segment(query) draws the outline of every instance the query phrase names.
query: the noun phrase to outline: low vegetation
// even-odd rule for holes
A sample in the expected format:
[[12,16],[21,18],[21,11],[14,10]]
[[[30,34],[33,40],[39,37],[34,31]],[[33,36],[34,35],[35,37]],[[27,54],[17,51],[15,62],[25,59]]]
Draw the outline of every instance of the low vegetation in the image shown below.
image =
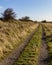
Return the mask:
[[[39,50],[41,45],[42,31],[42,27],[40,26],[38,29],[38,31],[36,31],[33,37],[30,41],[27,46],[22,53],[19,58],[14,64],[15,65],[37,65],[38,61],[39,54]],[[38,40],[38,41],[37,42],[37,40]]]
[[52,65],[52,24],[51,23],[47,23],[43,25],[45,26],[44,27],[46,35],[46,42],[48,46],[48,49],[47,47],[48,51],[49,59],[48,57],[49,65]]
[[15,48],[13,47],[19,46],[22,42],[23,40],[24,42],[24,38],[25,40],[27,36],[35,29],[37,29],[35,28],[39,25],[31,22],[27,22],[15,21],[11,22],[13,21],[9,22],[6,22],[0,21],[0,61],[2,59],[9,53]]
[[24,49],[21,55],[20,56],[13,65],[37,65],[38,63],[38,61],[40,50],[41,45],[42,41],[42,28],[41,24],[43,25],[44,31],[46,35],[46,39],[45,37],[46,41],[45,39],[46,42],[45,43],[47,44],[48,56],[49,54],[48,59],[49,65],[52,65],[52,24],[51,23],[47,23],[47,21],[45,20],[42,21],[42,23],[39,23],[37,21],[33,21],[29,18],[31,17],[26,16],[21,18],[22,19],[17,20],[15,19],[16,15],[12,8],[10,8],[6,9],[3,13],[1,18],[0,19],[0,62],[2,60],[7,56],[17,47],[18,49],[19,45],[21,45],[24,40],[35,30],[36,30],[39,24],[40,24],[39,28],[38,29],[35,33],[34,35],[28,44]]

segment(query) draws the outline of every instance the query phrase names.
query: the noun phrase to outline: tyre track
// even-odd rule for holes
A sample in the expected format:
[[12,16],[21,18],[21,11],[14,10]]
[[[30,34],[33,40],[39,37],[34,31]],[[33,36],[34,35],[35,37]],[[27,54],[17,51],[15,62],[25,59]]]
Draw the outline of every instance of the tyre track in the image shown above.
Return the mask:
[[38,30],[39,26],[38,25],[37,29],[32,32],[22,44],[11,53],[9,53],[11,54],[7,56],[9,57],[7,57],[3,60],[0,62],[0,65],[12,65],[16,60],[17,59],[18,59],[21,53],[27,45],[28,43],[31,39],[37,30]]
[[42,27],[42,42],[41,46],[40,51],[38,62],[38,65],[48,65],[48,51],[47,46],[48,48],[46,41],[46,34],[45,34],[43,26]]

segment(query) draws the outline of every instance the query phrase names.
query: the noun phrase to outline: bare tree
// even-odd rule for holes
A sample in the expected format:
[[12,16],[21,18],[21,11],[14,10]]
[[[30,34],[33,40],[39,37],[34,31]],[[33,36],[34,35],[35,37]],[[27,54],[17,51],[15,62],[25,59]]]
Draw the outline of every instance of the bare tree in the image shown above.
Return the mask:
[[2,15],[3,15],[3,19],[6,20],[15,19],[16,16],[15,11],[14,13],[12,8],[7,8]]

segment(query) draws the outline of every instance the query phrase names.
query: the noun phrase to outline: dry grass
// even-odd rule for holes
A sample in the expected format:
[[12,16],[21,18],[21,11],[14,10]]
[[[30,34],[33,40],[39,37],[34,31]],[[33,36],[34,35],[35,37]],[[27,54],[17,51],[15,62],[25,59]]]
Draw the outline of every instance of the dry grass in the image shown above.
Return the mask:
[[35,29],[37,29],[35,28],[39,25],[38,24],[30,22],[22,22],[18,21],[10,22],[4,22],[0,21],[0,60],[3,59],[7,54],[8,56],[8,52],[9,54],[15,47],[20,45],[23,40]]

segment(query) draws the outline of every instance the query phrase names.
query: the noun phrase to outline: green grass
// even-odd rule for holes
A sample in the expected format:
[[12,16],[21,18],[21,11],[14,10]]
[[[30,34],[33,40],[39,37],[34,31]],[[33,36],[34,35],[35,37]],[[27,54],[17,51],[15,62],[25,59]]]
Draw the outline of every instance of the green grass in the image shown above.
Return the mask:
[[47,45],[48,45],[48,49],[46,50],[48,50],[49,60],[49,64],[47,65],[52,65],[52,36],[51,38],[52,34],[52,24],[43,25],[45,26],[46,39]]
[[47,41],[49,42],[47,42],[48,46],[48,50],[49,58],[50,62],[49,60],[49,65],[52,65],[52,61],[51,56],[52,58],[52,42]]
[[39,55],[39,51],[41,44],[42,31],[41,25],[36,33],[35,31],[35,33],[33,37],[28,44],[22,53],[19,58],[13,65],[37,65]]

